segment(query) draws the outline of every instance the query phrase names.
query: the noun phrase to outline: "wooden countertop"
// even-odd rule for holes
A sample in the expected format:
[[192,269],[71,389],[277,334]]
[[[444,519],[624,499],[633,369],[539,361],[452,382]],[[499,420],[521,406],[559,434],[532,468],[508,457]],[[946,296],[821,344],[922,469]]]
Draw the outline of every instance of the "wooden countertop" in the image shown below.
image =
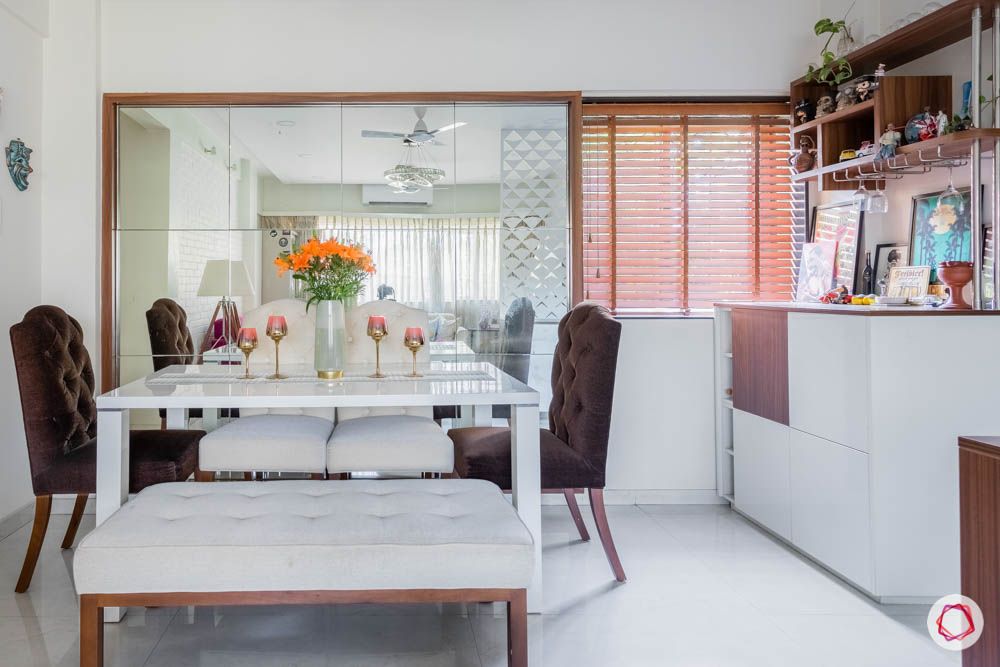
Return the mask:
[[989,316],[1000,315],[1000,310],[944,310],[927,306],[880,306],[840,305],[817,303],[783,302],[719,302],[713,305],[718,307],[734,309],[752,309],[807,313],[832,314],[859,316]]

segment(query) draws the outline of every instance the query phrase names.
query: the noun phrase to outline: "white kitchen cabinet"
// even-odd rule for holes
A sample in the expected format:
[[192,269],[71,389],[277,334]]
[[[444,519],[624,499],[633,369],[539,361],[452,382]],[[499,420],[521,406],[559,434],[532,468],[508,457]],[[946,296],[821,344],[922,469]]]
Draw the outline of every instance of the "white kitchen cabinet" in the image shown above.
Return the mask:
[[734,457],[734,493],[736,509],[750,517],[785,539],[791,539],[791,522],[789,476],[789,430],[787,426],[740,410],[733,410]]
[[867,454],[837,443],[790,428],[790,486],[791,540],[796,546],[867,591],[874,590],[873,563],[870,526],[869,463]]

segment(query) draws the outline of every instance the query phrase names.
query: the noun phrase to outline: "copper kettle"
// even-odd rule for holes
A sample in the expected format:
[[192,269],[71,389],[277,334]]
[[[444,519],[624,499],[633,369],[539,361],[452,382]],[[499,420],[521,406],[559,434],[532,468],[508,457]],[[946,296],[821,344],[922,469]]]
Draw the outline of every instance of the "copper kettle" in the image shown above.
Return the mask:
[[816,157],[815,146],[812,138],[807,135],[803,135],[800,139],[799,144],[800,148],[799,152],[791,154],[788,159],[788,163],[796,173],[800,173],[811,170],[816,165]]

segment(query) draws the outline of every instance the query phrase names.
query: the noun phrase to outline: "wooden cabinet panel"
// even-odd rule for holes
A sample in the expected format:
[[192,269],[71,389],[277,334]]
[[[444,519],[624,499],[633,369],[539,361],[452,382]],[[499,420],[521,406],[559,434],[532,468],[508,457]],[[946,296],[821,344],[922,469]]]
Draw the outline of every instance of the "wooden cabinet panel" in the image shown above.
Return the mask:
[[[790,427],[863,451],[870,451],[867,436],[869,399],[867,318],[793,313],[788,316],[789,421]],[[888,383],[892,378],[881,378]]]
[[790,494],[792,543],[857,585],[869,591],[874,589],[873,563],[870,526],[869,462],[867,454],[792,428],[790,432]]
[[733,410],[734,463],[734,507],[785,539],[791,540],[790,496],[789,489],[789,430],[787,426],[738,410]]
[[734,308],[732,318],[733,376],[734,408],[786,425],[789,423],[788,384],[788,345],[787,312]]

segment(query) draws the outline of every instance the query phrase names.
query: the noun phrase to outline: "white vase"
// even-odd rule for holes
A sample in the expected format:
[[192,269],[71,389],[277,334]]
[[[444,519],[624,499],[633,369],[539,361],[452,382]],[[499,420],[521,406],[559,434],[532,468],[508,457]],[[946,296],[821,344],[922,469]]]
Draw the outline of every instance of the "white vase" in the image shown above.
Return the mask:
[[315,337],[315,367],[318,377],[324,379],[336,379],[343,376],[346,363],[346,336],[345,307],[343,302],[338,300],[324,300],[317,303],[317,309]]

